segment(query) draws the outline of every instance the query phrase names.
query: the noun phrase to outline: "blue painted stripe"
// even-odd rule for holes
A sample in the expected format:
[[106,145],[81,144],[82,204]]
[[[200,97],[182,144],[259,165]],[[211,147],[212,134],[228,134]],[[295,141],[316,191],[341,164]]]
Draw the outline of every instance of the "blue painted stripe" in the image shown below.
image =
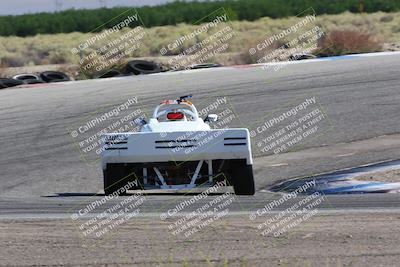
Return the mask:
[[[372,183],[353,185],[354,186],[349,186],[334,188],[329,189],[317,190],[323,193],[328,194],[350,193],[360,192],[366,192],[365,189],[369,189],[374,187],[385,186],[384,188],[375,188],[374,192],[375,191],[377,191],[388,190],[388,186],[392,185],[388,183],[370,182]],[[367,192],[372,192],[370,191],[369,191]]]
[[347,59],[353,59],[358,57],[360,56],[352,55],[343,55],[341,56],[334,56],[328,57],[318,58],[319,61],[331,61]]

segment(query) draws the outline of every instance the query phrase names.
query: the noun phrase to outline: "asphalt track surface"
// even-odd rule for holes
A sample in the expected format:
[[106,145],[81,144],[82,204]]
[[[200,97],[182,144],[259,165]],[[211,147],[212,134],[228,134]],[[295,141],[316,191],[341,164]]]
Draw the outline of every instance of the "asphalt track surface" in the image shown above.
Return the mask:
[[[256,155],[254,162],[257,193],[255,197],[241,197],[236,199],[233,211],[252,211],[261,207],[271,199],[281,197],[275,194],[267,193],[265,189],[275,181],[313,175],[370,163],[396,159],[400,159],[400,108],[400,54],[296,64],[291,64],[278,71],[264,70],[259,67],[222,68],[213,70],[202,70],[110,79],[73,82],[0,90],[1,151],[0,158],[0,210],[2,215],[21,216],[28,213],[43,216],[47,214],[71,214],[71,208],[90,202],[91,196],[102,191],[102,178],[100,165],[95,158],[88,160],[84,158],[69,133],[82,123],[105,110],[109,110],[135,96],[142,107],[148,114],[159,101],[190,93],[194,94],[194,103],[226,96],[240,118],[233,126],[254,127],[255,123],[275,112],[315,96],[329,118],[331,128],[318,137],[303,143],[293,151],[276,155]],[[335,208],[344,210],[363,209],[391,209],[400,207],[400,200],[397,194],[329,196],[325,209]],[[149,213],[162,212],[177,201],[192,197],[183,195],[156,195],[148,196],[149,201],[144,210]]]

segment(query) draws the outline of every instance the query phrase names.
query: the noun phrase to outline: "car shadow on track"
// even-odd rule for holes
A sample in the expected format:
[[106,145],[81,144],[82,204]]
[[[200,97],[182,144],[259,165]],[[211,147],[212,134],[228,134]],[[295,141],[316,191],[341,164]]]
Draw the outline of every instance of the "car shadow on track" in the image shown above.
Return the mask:
[[[189,196],[198,195],[202,193],[203,192],[152,192],[134,191],[130,191],[125,195],[121,197],[124,197],[131,196],[136,194],[140,192],[142,195],[149,196],[164,196],[168,195],[177,196]],[[70,192],[67,192],[63,193],[56,193],[48,195],[44,195],[40,197],[53,198],[74,197],[89,197],[96,196],[103,197],[106,195],[103,193],[96,193],[84,192],[80,193]],[[225,193],[226,192],[215,192],[211,193],[206,194],[212,196],[215,195],[221,195]]]

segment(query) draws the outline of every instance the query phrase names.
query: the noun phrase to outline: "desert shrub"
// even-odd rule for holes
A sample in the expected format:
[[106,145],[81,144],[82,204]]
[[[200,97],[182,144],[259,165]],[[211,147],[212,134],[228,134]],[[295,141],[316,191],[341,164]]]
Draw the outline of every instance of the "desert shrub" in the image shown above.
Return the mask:
[[341,31],[342,30],[337,30],[329,33],[320,41],[318,49],[316,54],[320,56],[330,56],[357,53],[375,52],[382,50],[382,43],[374,36],[372,34],[361,32],[347,30]]
[[1,61],[3,66],[12,67],[23,66],[25,62],[24,63],[24,58],[20,56],[5,56],[1,58]]
[[400,31],[400,25],[396,25],[391,28],[392,32],[397,33],[399,33]]
[[49,54],[49,60],[50,64],[63,64],[67,62],[68,52],[66,51],[51,51]]
[[389,22],[393,21],[393,16],[391,15],[384,15],[386,16],[382,16],[380,20],[382,22]]
[[[272,44],[266,47],[261,50],[257,49],[257,45],[262,42],[267,38],[259,39],[257,41],[253,41],[243,42],[246,44],[244,49],[241,52],[241,59],[244,64],[265,63],[270,62],[274,60],[281,61],[278,57],[284,53],[286,41],[282,40],[273,42]],[[250,50],[253,50],[254,52],[250,54]]]

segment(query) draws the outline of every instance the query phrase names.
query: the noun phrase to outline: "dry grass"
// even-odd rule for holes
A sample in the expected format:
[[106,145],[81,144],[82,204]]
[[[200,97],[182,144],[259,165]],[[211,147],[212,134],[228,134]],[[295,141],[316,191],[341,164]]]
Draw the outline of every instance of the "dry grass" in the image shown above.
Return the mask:
[[316,54],[322,56],[331,56],[348,54],[353,53],[360,53],[381,51],[382,47],[382,42],[374,36],[370,34],[356,31],[337,31],[330,32],[330,33],[323,38],[317,51],[316,50]]
[[[26,38],[14,37],[0,37],[0,64],[10,67],[50,64],[77,64],[79,59],[69,51],[89,38],[94,34],[70,33],[69,34],[41,35]],[[370,14],[352,14],[347,12],[339,15],[325,15],[317,16],[316,24],[334,40],[341,41],[344,37],[336,32],[338,31],[362,33],[357,35],[357,42],[368,41],[370,45],[373,40],[382,40],[386,43],[400,43],[400,13],[387,13],[381,12]],[[230,26],[237,34],[229,43],[229,47],[223,54],[213,59],[222,63],[235,64],[255,62],[253,58],[249,58],[248,51],[249,46],[253,45],[259,41],[282,31],[298,22],[300,18],[294,17],[279,19],[273,19],[265,17],[253,22],[241,21],[230,22]],[[129,54],[128,57],[159,57],[161,48],[183,35],[190,33],[199,26],[183,24],[175,26],[165,26],[146,29],[146,35],[143,39],[143,43],[139,49]],[[184,49],[194,44],[193,40],[184,43],[180,48]],[[353,47],[344,46],[342,53],[352,52]],[[367,46],[359,51],[365,52],[372,47],[375,51],[375,46]],[[198,41],[204,40],[206,36],[200,35]]]

